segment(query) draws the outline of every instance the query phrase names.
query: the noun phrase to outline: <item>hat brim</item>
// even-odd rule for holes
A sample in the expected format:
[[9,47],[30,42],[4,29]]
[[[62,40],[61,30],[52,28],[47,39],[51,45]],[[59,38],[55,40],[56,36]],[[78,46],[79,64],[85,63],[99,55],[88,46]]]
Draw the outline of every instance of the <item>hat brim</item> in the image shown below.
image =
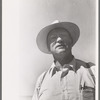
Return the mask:
[[36,40],[38,48],[43,52],[48,54],[52,54],[51,53],[48,49],[47,44],[47,36],[50,31],[55,28],[59,27],[64,28],[68,30],[73,40],[72,46],[76,43],[79,37],[80,33],[79,27],[75,24],[70,22],[59,22],[61,23],[57,23],[49,25],[45,27],[41,30],[37,36]]

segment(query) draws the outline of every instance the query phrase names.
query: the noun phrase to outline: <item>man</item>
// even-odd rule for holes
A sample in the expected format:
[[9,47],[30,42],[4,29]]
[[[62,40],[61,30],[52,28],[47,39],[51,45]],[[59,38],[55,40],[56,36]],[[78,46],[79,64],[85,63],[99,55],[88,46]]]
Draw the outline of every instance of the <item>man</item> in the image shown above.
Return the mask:
[[37,37],[37,44],[40,50],[45,53],[53,55],[54,61],[51,67],[45,72],[41,74],[37,81],[37,82],[32,100],[94,100],[95,98],[94,93],[95,95],[95,85],[94,68],[94,64],[85,62],[77,59],[73,56],[72,52],[72,48],[77,41],[79,37],[80,33],[79,27],[75,24],[70,22],[64,22],[54,21],[56,22],[52,24],[47,26],[40,31]]

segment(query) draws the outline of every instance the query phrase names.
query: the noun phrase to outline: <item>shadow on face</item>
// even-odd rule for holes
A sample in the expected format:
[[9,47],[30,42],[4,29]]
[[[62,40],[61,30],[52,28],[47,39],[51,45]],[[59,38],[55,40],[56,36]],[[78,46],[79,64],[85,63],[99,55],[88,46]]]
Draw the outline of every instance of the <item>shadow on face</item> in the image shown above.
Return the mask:
[[65,29],[63,28],[56,28],[52,30],[51,30],[48,35],[47,38],[47,42],[48,48],[52,54],[60,54],[64,53],[69,54],[71,51],[72,46],[71,46],[73,41],[72,40],[72,39],[69,32]]

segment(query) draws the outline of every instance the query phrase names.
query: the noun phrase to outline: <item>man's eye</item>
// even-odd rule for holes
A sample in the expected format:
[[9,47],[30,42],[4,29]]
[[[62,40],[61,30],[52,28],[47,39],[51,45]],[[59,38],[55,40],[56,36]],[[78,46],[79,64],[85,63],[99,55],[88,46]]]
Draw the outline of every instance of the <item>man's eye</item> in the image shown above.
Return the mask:
[[49,41],[52,42],[54,42],[56,39],[56,37],[50,37]]
[[55,38],[53,38],[52,37],[51,42],[53,42],[57,39]]
[[54,40],[54,39],[58,38],[55,36],[51,36],[50,39]]

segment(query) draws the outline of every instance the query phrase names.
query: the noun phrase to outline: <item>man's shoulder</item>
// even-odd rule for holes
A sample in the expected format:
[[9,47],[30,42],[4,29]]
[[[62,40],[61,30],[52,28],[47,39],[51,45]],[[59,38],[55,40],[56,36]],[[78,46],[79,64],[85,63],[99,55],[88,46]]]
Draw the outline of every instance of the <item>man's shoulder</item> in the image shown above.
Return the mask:
[[55,66],[54,62],[53,62],[50,67],[40,74],[39,77],[41,80],[44,76],[45,78],[46,73],[49,72],[50,74],[50,72],[54,67]]
[[78,66],[84,66],[85,68],[89,68],[93,66],[95,66],[95,64],[91,62],[87,62],[79,59],[76,59],[76,62]]
[[45,70],[42,74],[41,73],[37,79],[37,84],[41,84],[46,74],[46,72]]
[[39,79],[42,79],[45,75],[47,71],[45,71],[41,73],[39,77]]

